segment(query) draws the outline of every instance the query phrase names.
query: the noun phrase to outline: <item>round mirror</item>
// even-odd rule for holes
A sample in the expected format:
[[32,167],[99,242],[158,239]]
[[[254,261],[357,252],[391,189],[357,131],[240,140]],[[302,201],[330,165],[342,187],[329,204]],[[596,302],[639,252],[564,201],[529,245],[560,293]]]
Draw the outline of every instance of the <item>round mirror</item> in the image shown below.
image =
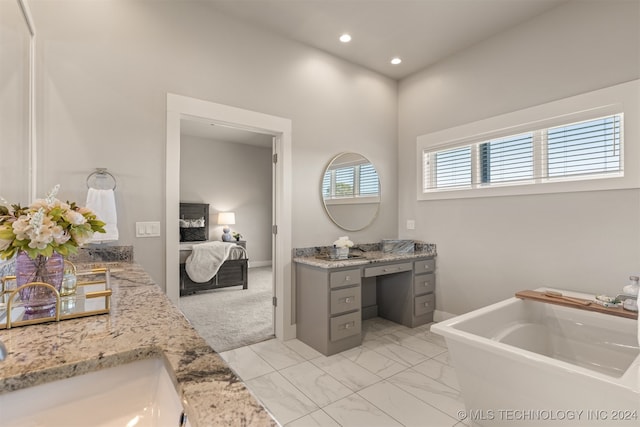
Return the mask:
[[373,222],[377,215],[380,203],[380,186],[378,174],[375,168],[368,159],[358,153],[342,153],[333,158],[326,168],[321,185],[321,193],[325,209],[332,221],[339,227],[348,231],[355,231],[362,230]]

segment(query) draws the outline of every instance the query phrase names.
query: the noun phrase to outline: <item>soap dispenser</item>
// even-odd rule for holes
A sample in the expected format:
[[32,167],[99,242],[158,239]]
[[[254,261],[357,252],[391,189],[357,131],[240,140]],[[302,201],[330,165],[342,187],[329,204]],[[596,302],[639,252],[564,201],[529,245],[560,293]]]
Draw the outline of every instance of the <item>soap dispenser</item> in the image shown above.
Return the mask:
[[623,302],[623,308],[630,311],[638,312],[638,295],[640,288],[640,278],[637,276],[630,276],[629,280],[629,284],[623,288],[623,294],[628,297]]

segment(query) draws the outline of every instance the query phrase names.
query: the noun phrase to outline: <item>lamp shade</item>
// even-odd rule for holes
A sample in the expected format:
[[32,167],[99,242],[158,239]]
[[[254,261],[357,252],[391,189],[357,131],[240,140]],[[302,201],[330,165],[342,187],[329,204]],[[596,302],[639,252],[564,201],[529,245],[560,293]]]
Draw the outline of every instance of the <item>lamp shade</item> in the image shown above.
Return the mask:
[[235,223],[235,213],[233,212],[221,212],[219,213],[218,214],[218,219],[217,223],[220,225],[234,225]]

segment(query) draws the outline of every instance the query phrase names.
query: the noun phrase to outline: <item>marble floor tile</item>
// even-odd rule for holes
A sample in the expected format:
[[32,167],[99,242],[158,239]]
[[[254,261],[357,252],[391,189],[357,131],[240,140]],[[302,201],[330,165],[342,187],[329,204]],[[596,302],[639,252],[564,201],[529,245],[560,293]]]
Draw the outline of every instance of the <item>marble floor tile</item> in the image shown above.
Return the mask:
[[285,427],[340,427],[340,425],[334,420],[325,412],[322,410],[318,410],[286,425]]
[[391,417],[362,397],[356,394],[352,395],[333,403],[324,408],[324,411],[334,419],[340,426],[345,427],[402,427],[402,425]]
[[285,368],[305,361],[306,359],[281,341],[274,339],[265,341],[249,346],[251,349],[263,359],[277,370]]
[[348,359],[380,377],[386,378],[409,368],[405,365],[397,362],[384,356],[376,351],[360,346],[342,353],[340,354]]
[[356,391],[382,380],[381,378],[343,356],[339,354],[328,357],[322,357],[314,359],[311,362],[316,366],[324,371],[353,391]]
[[437,334],[430,332],[429,328],[425,328],[426,325],[412,329],[405,332],[407,333],[421,339],[432,343],[445,348],[447,348],[445,338]]
[[460,387],[455,369],[448,365],[434,359],[430,359],[426,361],[414,366],[413,369],[431,378],[456,390],[460,391]]
[[309,360],[322,356],[322,354],[306,344],[301,341],[297,339],[292,339],[284,342],[285,345],[303,357],[304,359]]
[[274,371],[274,368],[257,355],[250,347],[243,347],[221,353],[220,355],[240,378],[245,381],[267,374]]
[[302,417],[319,409],[316,405],[299,390],[289,382],[278,372],[271,373],[245,382],[248,387],[274,417],[279,423],[283,425]]
[[377,352],[390,359],[407,366],[413,366],[428,359],[428,357],[411,349],[398,344],[382,337],[369,341],[363,342],[363,346]]
[[456,374],[444,339],[430,331],[431,325],[423,325],[413,329],[379,318],[363,321],[363,345],[329,357],[323,355],[297,339],[286,341],[270,340],[220,354],[262,404],[273,414],[279,425],[290,427],[348,427],[352,426],[375,427],[409,426],[430,427],[468,427],[474,423],[457,419],[457,410],[465,410]]
[[366,334],[377,335],[389,333],[398,330],[409,329],[404,326],[388,320],[378,317],[369,319],[362,322],[362,331]]
[[452,359],[449,352],[447,351],[445,352],[440,354],[434,357],[433,359],[445,364],[446,364],[452,367],[455,367]]
[[459,421],[447,415],[402,389],[387,381],[384,381],[361,390],[358,394],[392,417],[397,420],[404,426],[452,427]]
[[331,403],[347,396],[353,393],[351,390],[327,373],[308,361],[279,371],[283,376],[286,379],[313,401],[317,405],[321,408]]
[[447,351],[446,347],[443,347],[432,343],[409,334],[403,331],[396,331],[391,333],[383,335],[380,339],[385,339],[403,347],[413,350],[430,358]]
[[387,379],[388,382],[409,393],[424,402],[447,414],[450,418],[456,422],[460,421],[458,417],[459,411],[463,411],[465,408],[463,400],[459,392],[447,386],[412,369],[410,369]]

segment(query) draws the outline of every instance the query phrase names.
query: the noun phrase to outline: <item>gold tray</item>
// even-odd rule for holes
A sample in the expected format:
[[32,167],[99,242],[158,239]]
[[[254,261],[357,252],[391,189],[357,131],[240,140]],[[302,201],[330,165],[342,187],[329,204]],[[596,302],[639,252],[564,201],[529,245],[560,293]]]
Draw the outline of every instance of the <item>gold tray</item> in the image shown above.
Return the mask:
[[[110,300],[112,293],[110,286],[110,269],[102,267],[76,272],[77,288],[75,294],[62,296],[52,285],[40,282],[28,283],[15,289],[15,276],[6,276],[2,278],[2,290],[0,294],[0,329],[9,329],[13,327],[23,326],[109,313],[110,309]],[[19,290],[30,286],[41,286],[49,288],[56,298],[55,310],[50,310],[40,313],[27,314],[19,295]],[[13,283],[13,288],[9,287]]]

